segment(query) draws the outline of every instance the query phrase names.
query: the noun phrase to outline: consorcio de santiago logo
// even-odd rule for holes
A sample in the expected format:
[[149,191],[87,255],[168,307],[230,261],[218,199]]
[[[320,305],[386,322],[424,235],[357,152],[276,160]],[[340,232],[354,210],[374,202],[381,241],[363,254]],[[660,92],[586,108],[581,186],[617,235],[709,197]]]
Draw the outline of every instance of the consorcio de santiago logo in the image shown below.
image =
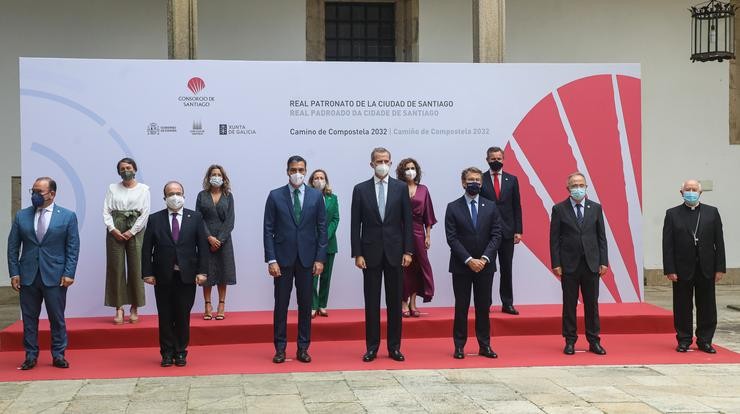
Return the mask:
[[182,103],[184,107],[209,107],[213,103],[215,103],[215,97],[201,94],[206,88],[206,83],[201,77],[191,77],[186,84],[187,88],[191,93],[191,95],[182,95],[178,97],[178,101]]

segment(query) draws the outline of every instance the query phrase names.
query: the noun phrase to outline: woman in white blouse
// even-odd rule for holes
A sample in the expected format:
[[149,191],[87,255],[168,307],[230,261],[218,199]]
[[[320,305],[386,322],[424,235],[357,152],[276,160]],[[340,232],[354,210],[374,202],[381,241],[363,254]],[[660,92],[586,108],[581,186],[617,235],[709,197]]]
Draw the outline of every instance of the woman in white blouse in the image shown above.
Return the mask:
[[123,158],[117,164],[117,172],[123,181],[109,185],[105,199],[103,213],[104,222],[107,228],[106,247],[107,265],[105,295],[105,306],[116,307],[116,314],[112,322],[119,325],[124,323],[124,305],[130,304],[129,323],[139,322],[138,308],[145,305],[144,286],[141,273],[141,248],[150,209],[150,187],[135,180],[137,169],[136,162],[130,158]]

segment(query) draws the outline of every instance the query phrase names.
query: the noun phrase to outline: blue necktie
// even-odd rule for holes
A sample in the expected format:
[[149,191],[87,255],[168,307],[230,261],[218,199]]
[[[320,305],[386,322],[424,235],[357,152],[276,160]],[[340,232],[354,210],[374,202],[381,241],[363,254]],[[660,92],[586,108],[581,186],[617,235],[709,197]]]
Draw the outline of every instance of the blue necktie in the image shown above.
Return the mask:
[[471,207],[471,216],[474,228],[477,228],[477,219],[478,213],[476,205],[476,200],[474,199],[470,201]]

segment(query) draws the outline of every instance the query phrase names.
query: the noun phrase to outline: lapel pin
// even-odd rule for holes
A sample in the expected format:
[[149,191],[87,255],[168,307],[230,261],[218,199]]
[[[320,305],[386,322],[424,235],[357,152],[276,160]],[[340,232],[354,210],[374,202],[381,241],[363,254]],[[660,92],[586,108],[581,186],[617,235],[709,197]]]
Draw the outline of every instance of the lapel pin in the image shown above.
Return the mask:
[[483,203],[481,203],[481,207],[484,207],[486,205]]
[[189,214],[186,216],[189,218],[192,216]]

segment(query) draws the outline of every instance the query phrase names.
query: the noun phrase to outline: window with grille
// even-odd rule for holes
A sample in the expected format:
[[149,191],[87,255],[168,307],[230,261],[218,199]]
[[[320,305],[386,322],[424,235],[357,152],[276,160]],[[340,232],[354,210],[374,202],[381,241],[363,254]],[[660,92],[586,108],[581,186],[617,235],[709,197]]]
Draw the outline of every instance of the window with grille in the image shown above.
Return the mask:
[[395,61],[395,3],[367,3],[325,2],[325,31],[326,61]]

